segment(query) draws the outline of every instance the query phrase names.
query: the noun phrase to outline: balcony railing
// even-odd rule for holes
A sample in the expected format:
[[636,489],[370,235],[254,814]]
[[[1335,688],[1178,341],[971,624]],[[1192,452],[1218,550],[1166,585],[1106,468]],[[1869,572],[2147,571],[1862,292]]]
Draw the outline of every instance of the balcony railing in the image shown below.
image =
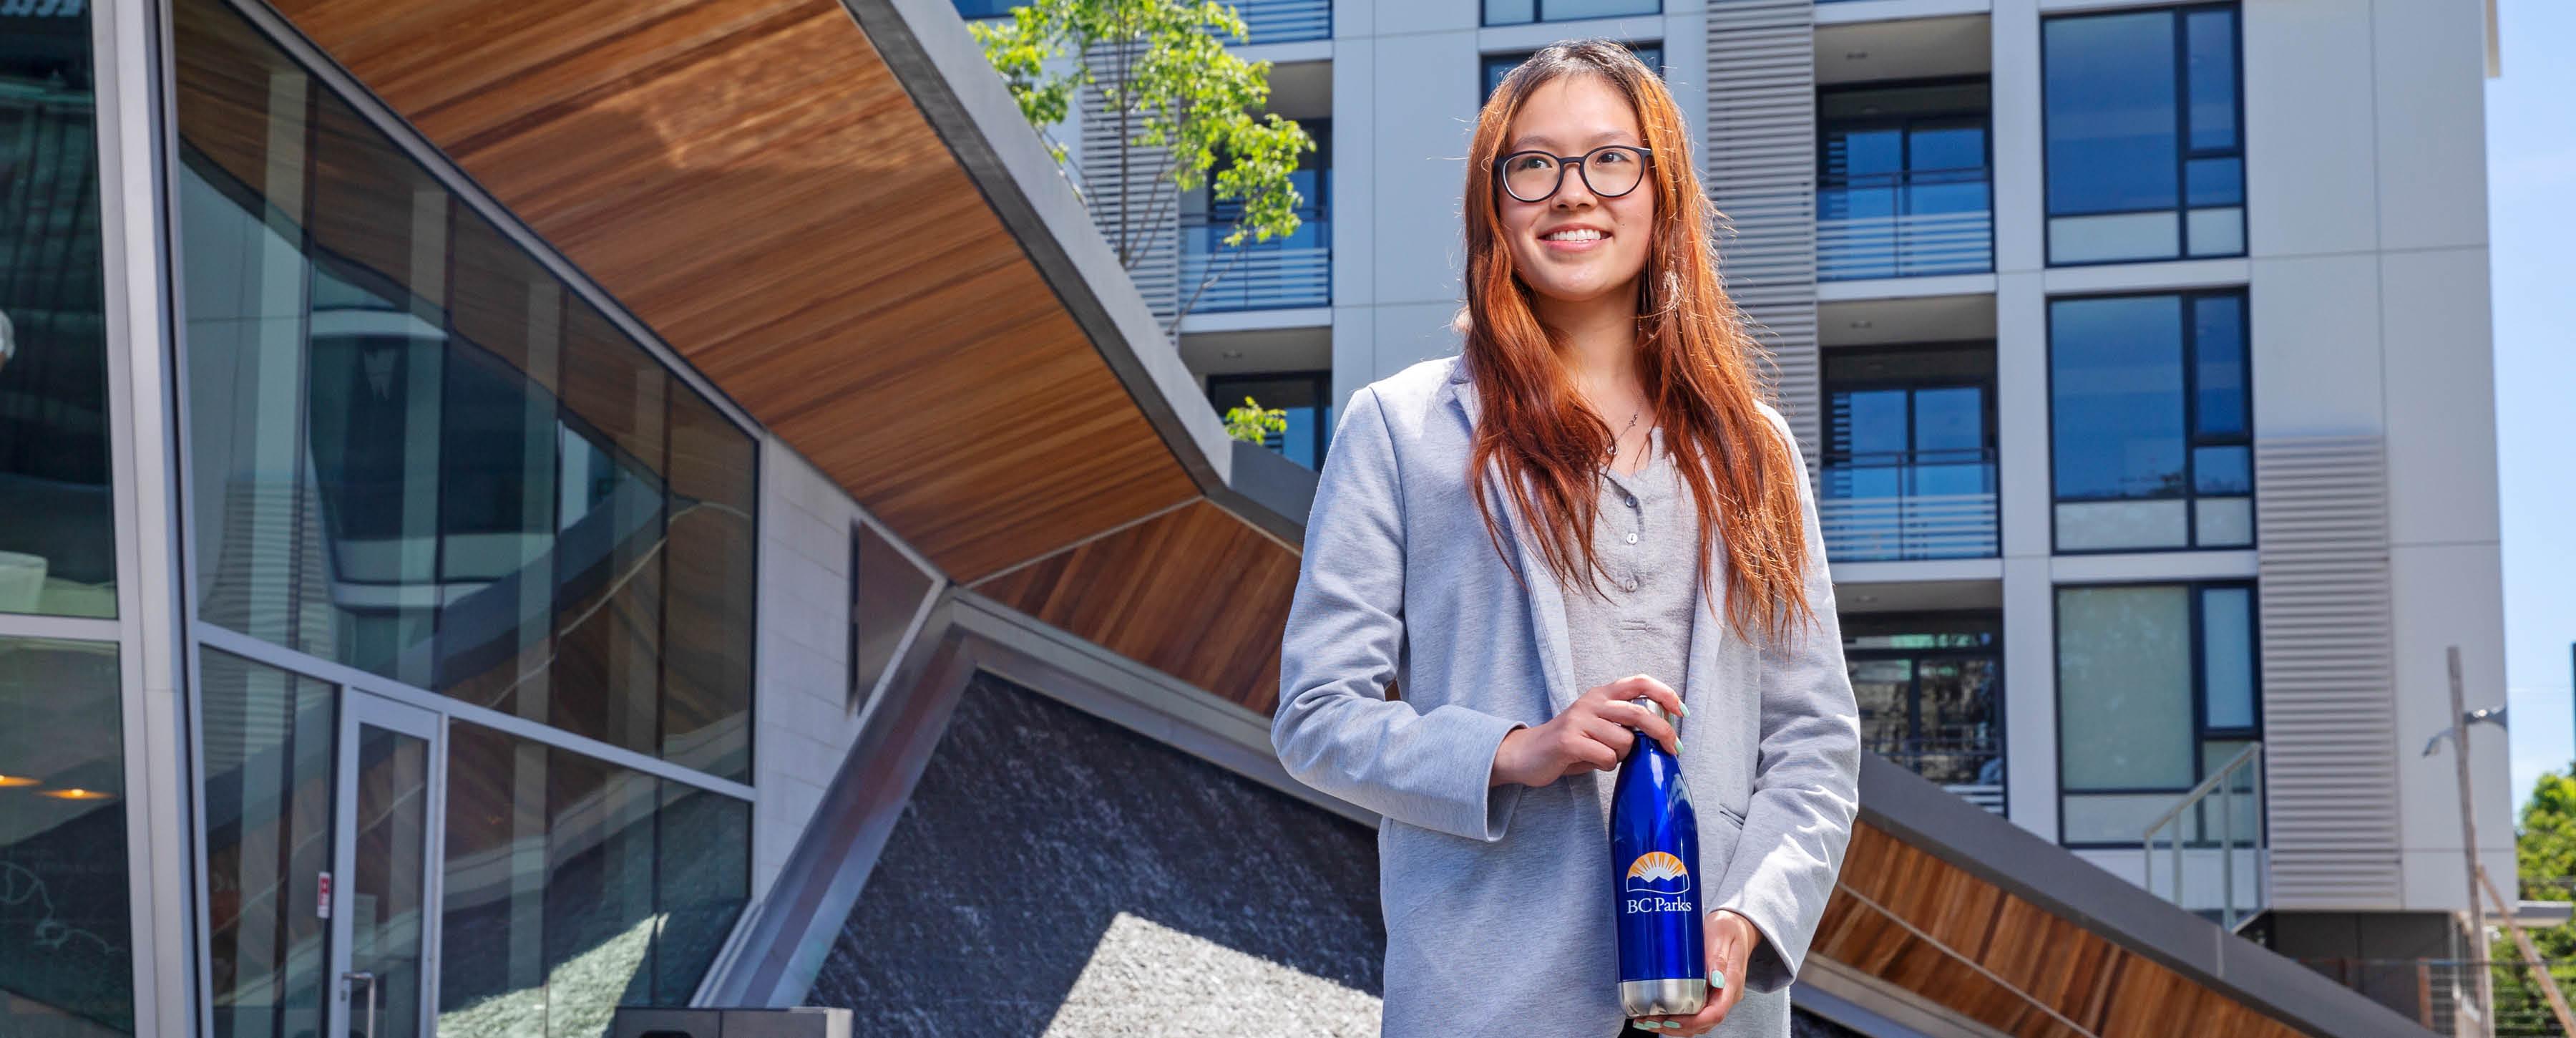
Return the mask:
[[[2142,832],[2145,887],[2176,905],[2211,915],[2231,931],[2261,912],[2268,903],[2262,760],[2263,743],[2249,743]],[[2212,904],[2202,869],[2186,869],[2186,847],[2202,851],[2193,858],[2205,858],[2209,848],[2215,848],[2217,897]],[[2204,881],[2187,883],[2187,874]],[[2168,862],[2160,873],[2159,858]]]
[[1233,5],[1247,25],[1248,44],[1268,44],[1330,39],[1332,35],[1331,0],[1234,0]]
[[1846,562],[1995,557],[1999,549],[1997,500],[1991,451],[1856,454],[1849,462],[1824,466],[1825,495],[1818,502],[1819,522],[1830,559]]
[[1298,234],[1289,239],[1228,247],[1210,240],[1226,228],[1186,225],[1178,298],[1186,304],[1212,272],[1216,276],[1189,310],[1196,313],[1323,307],[1330,305],[1331,255],[1329,224],[1309,218]]
[[[2003,747],[1999,740],[1987,737],[1956,740],[1904,740],[1900,746],[1874,746],[1870,749],[1889,760],[1941,784],[1945,790],[1995,814],[2005,814],[2005,789],[2001,782]],[[1973,772],[1972,781],[1943,781],[1948,778],[1970,778]]]
[[1983,170],[1860,178],[1819,190],[1817,236],[1819,281],[1988,272],[1992,270],[1992,217],[1987,183]]

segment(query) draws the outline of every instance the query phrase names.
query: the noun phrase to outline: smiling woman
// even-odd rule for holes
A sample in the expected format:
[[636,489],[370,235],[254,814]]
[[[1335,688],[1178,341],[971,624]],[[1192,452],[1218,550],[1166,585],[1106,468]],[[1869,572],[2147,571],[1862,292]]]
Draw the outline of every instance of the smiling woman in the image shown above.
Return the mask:
[[[1283,645],[1273,745],[1298,780],[1384,816],[1380,848],[1386,937],[1386,1034],[1705,1034],[1786,1036],[1792,982],[1833,887],[1857,807],[1858,721],[1802,455],[1754,376],[1756,348],[1716,278],[1711,209],[1693,170],[1688,133],[1663,82],[1620,44],[1595,39],[1544,48],[1507,75],[1480,113],[1466,170],[1464,350],[1373,382],[1349,397],[1319,479]],[[1613,855],[1639,871],[1605,878],[1613,771],[1649,744],[1712,824],[1649,855]],[[1602,898],[1633,883],[1661,910],[1688,914],[1652,972],[1631,973]],[[1660,820],[1680,834],[1689,816],[1674,806]],[[1631,981],[1653,989],[1630,1003]]]

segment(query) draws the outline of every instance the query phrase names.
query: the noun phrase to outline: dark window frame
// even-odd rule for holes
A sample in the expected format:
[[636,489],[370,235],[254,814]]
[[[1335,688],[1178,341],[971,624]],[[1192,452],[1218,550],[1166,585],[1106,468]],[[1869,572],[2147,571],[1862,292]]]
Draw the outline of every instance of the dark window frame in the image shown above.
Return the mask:
[[[2266,724],[2262,698],[2262,642],[2259,583],[2254,577],[2169,580],[2137,580],[2054,584],[2051,588],[2052,671],[2055,724],[2055,802],[2057,842],[2067,849],[2134,849],[2144,846],[2143,841],[2070,841],[2066,839],[2066,802],[2069,796],[2171,793],[2177,800],[2206,778],[2208,769],[2216,763],[2205,758],[2206,743],[2213,740],[2261,741]],[[2150,786],[2068,790],[2065,780],[2065,748],[2066,690],[2058,642],[2063,636],[2062,603],[2064,590],[2180,587],[2186,590],[2189,648],[2192,774],[2198,777],[2179,787]],[[2250,727],[2210,728],[2207,715],[2207,656],[2203,602],[2208,591],[2243,588],[2248,594],[2247,637],[2253,722]],[[2257,838],[2268,838],[2269,817],[2256,807]],[[2184,841],[2185,848],[2217,846],[2210,840]],[[2200,828],[2204,834],[2210,830],[2205,822]]]
[[[1983,462],[1995,464],[1999,447],[1997,394],[1997,379],[1991,360],[1996,356],[1998,341],[1987,337],[1827,348],[1847,359],[1925,351],[1982,351],[1990,362],[1983,375],[1956,382],[1931,383],[1899,377],[1879,379],[1837,379],[1826,375],[1820,365],[1817,390],[1819,413],[1830,421],[1832,398],[1836,391],[1864,391],[1907,390],[1907,431],[1909,457],[1919,450],[1914,445],[1915,391],[1970,386],[1982,389],[1981,410]],[[1837,454],[1828,429],[1824,430],[1828,440],[1820,445],[1820,469],[1849,461],[1848,453]]]
[[1583,21],[1601,19],[1661,17],[1667,13],[1664,0],[1656,0],[1654,11],[1601,15],[1579,15],[1556,18],[1549,17],[1546,10],[1547,0],[1532,0],[1532,17],[1525,21],[1494,21],[1491,17],[1487,0],[1478,0],[1479,27],[1497,27],[1544,24],[1554,21]]
[[[1820,190],[1832,187],[1849,187],[1848,178],[1841,184],[1830,182],[1824,145],[1827,128],[1859,126],[1906,129],[1905,146],[1910,157],[1912,124],[1921,121],[1978,117],[1983,120],[1981,171],[1986,174],[1986,182],[1991,185],[1995,166],[1991,75],[1959,74],[1955,75],[1823,85],[1816,88],[1817,117],[1817,182]],[[1935,88],[1981,84],[1988,86],[1989,105],[1983,109],[1962,109],[1900,115],[1828,120],[1822,114],[1824,100],[1832,95],[1878,92],[1909,88]],[[1906,168],[1911,174],[1910,161]]]
[[[1536,54],[1538,48],[1485,52],[1479,54],[1479,91],[1475,100],[1478,110],[1491,97],[1509,71]],[[1654,56],[1650,61],[1643,54],[1637,55],[1661,77],[1666,76],[1668,67],[1665,61],[1664,40],[1659,37],[1652,39],[1631,39],[1615,41],[1634,54],[1641,47],[1653,48]]]
[[[2038,44],[2042,96],[2040,150],[2043,198],[2042,242],[2044,267],[2077,267],[2240,258],[2250,255],[2250,199],[2245,197],[2246,129],[2244,111],[2244,19],[2239,0],[2213,2],[2169,6],[2077,11],[2046,14],[2040,19]],[[2175,53],[2176,198],[2172,209],[2152,208],[2066,215],[2102,216],[2171,211],[2178,221],[2177,254],[2170,257],[2061,261],[2055,258],[2049,223],[2057,217],[2047,171],[2050,124],[2045,96],[2049,63],[2047,24],[2058,20],[2129,15],[2141,13],[2169,14]],[[2226,10],[2232,15],[2233,107],[2234,147],[2225,149],[2193,149],[2190,138],[2190,105],[2188,16],[2195,11]],[[2195,159],[2231,157],[2239,161],[2239,251],[2221,254],[2193,255],[2190,242],[2189,165]]]
[[[2044,368],[2042,373],[2048,401],[2047,424],[2050,541],[2052,554],[2076,556],[2217,551],[2251,551],[2259,548],[2260,489],[2251,485],[2253,465],[2252,454],[2256,418],[2251,356],[2252,314],[2250,284],[2215,288],[2159,289],[2047,296],[2043,308]],[[2057,410],[2054,380],[2057,345],[2054,335],[2053,308],[2060,301],[2173,296],[2182,304],[2180,363],[2182,371],[2182,483],[2186,491],[2177,497],[2063,497],[2057,489]],[[2204,437],[2199,431],[2199,373],[2193,356],[2197,345],[2196,310],[2199,299],[2230,296],[2239,302],[2238,358],[2245,409],[2243,433]],[[2069,549],[2060,546],[2057,507],[2061,503],[2176,500],[2185,502],[2185,544],[2164,546]],[[2250,508],[2248,538],[2244,544],[2201,546],[2195,503],[2200,499],[2195,452],[2200,447],[2244,446],[2248,453],[2249,487],[2244,495]],[[2224,499],[2239,495],[2214,494],[2206,496]]]
[[[1996,755],[2002,763],[2000,788],[2003,808],[1997,815],[2011,818],[2011,732],[2007,706],[2009,693],[2003,612],[1999,609],[1946,609],[1886,615],[1906,617],[1920,622],[1969,621],[1991,625],[1993,641],[1987,646],[1914,649],[1880,648],[1857,648],[1844,645],[1845,662],[1874,660],[1985,659],[1992,663],[1993,685],[1990,699],[1994,718]],[[1919,668],[1913,676],[1913,692],[1908,701],[1908,729],[1918,733],[1921,729],[1921,679]]]

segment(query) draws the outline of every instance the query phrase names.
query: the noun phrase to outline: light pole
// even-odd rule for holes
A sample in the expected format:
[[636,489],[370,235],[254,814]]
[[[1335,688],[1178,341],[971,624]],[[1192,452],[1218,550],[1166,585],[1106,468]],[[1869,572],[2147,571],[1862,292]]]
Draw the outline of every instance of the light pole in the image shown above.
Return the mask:
[[[2426,745],[2422,756],[2432,756],[2446,736],[2456,742],[2455,760],[2466,871],[2463,878],[2467,894],[2467,933],[2473,942],[2471,961],[2478,962],[2478,1004],[2484,1032],[2492,1036],[2494,1007],[2490,971],[2484,964],[2485,949],[2482,918],[2479,907],[2478,886],[2479,868],[2467,739],[2468,726],[2475,723],[2491,723],[2500,728],[2506,727],[2505,707],[2490,707],[2471,712],[2465,709],[2461,657],[2458,645],[2447,647],[2450,716],[2455,724],[2434,734]],[[2498,905],[2499,911],[2512,912],[2513,906]]]

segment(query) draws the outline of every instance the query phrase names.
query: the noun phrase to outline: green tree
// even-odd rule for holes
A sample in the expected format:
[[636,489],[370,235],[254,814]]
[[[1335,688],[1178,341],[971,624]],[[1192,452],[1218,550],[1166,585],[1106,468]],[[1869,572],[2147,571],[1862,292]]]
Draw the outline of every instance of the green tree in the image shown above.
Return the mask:
[[1229,409],[1224,417],[1227,432],[1230,438],[1255,443],[1264,442],[1268,434],[1286,431],[1285,409],[1263,408],[1250,396],[1246,396],[1242,406]]
[[[1129,185],[1131,172],[1152,168],[1154,189],[1141,198],[1124,198],[1113,221],[1103,227],[1123,268],[1133,270],[1162,221],[1176,213],[1184,194],[1209,185],[1215,199],[1241,202],[1241,213],[1222,240],[1228,247],[1293,234],[1302,222],[1295,212],[1302,199],[1291,179],[1300,155],[1316,146],[1301,126],[1274,113],[1253,115],[1268,102],[1269,61],[1248,62],[1227,48],[1224,41],[1247,39],[1248,30],[1233,6],[1213,0],[1037,0],[1013,9],[1009,19],[974,22],[969,29],[1007,83],[1024,117],[1041,131],[1066,119],[1083,87],[1099,87],[1102,110],[1090,116],[1116,123],[1118,186]],[[1179,309],[1184,314],[1223,271],[1219,268],[1193,289]],[[1101,194],[1076,170],[1076,183],[1087,206]],[[1067,160],[1064,145],[1049,138],[1046,145],[1061,165]],[[1211,179],[1221,154],[1228,161]]]
[[[2516,845],[2519,899],[2563,901],[2576,897],[2576,762],[2565,773],[2545,772],[2540,776],[2518,819]],[[2555,1022],[2537,983],[2520,966],[2520,952],[2509,936],[2499,936],[2489,954],[2497,962],[2517,964],[2495,970],[2495,993],[2499,1021],[2552,1021],[2544,1026],[2554,1032]],[[2526,932],[2563,993],[2576,998],[2576,921]]]

